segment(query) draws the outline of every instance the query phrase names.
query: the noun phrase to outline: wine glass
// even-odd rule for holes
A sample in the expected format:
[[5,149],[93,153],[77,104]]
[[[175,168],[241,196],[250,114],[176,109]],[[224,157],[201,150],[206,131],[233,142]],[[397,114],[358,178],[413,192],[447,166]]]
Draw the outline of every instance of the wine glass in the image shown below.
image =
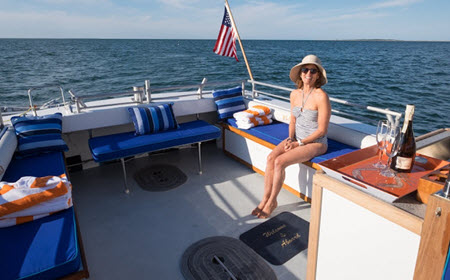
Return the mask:
[[378,123],[376,133],[376,139],[379,156],[378,162],[374,163],[373,166],[381,170],[382,169],[386,167],[386,165],[381,161],[382,157],[386,144],[386,136],[388,128],[388,124],[386,120],[380,120]]
[[385,169],[380,172],[381,175],[387,177],[391,178],[396,176],[396,173],[391,170],[390,167],[391,159],[395,156],[396,156],[398,152],[399,144],[398,138],[400,135],[400,127],[392,123],[389,123],[388,126],[387,134],[386,134],[384,150],[386,154],[388,157],[388,161]]

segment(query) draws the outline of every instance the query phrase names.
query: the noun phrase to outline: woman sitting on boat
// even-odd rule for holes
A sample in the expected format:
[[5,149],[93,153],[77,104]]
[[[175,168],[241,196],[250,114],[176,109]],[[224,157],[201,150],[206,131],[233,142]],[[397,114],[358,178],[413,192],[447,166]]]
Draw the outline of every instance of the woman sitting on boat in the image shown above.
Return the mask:
[[277,198],[285,178],[285,168],[293,164],[305,162],[319,155],[324,154],[327,150],[327,133],[331,112],[331,106],[327,93],[320,87],[327,83],[326,71],[322,66],[319,58],[314,55],[309,55],[303,58],[302,62],[293,67],[290,72],[290,79],[297,84],[298,88],[292,91],[290,95],[291,112],[289,128],[289,137],[276,146],[268,156],[265,174],[263,198],[259,205],[251,213],[259,218],[268,218],[277,206]]

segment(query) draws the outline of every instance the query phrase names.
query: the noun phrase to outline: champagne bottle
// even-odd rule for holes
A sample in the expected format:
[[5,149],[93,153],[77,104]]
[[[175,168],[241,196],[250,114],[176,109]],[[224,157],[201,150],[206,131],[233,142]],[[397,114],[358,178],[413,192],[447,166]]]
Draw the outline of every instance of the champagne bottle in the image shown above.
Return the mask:
[[407,105],[405,113],[405,118],[403,126],[399,140],[399,148],[397,155],[392,159],[391,168],[397,172],[401,172],[410,173],[413,167],[415,158],[416,150],[416,145],[412,126],[414,111],[414,105]]

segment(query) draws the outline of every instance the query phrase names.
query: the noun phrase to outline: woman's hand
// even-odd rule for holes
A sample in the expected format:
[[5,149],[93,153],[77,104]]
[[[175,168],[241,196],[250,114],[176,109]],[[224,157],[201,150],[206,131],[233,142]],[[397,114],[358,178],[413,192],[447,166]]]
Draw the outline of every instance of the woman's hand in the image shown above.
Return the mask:
[[285,152],[286,152],[295,148],[298,146],[298,142],[294,140],[291,138],[287,138],[285,142],[284,148]]

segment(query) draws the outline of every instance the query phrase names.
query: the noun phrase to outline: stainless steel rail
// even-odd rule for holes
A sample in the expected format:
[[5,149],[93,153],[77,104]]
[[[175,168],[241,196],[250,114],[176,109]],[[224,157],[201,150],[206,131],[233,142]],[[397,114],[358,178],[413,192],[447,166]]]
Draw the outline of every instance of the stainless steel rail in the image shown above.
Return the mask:
[[[61,92],[62,102],[63,105],[67,105],[66,104],[63,87],[58,84],[49,84],[47,85],[39,86],[31,88],[28,90],[28,94],[30,107],[33,112],[34,115],[37,116],[36,107],[37,106],[34,106],[32,95],[32,91],[40,89],[50,88],[51,87],[55,87],[59,88],[60,92]],[[47,102],[46,104],[48,104]]]
[[[219,86],[231,84],[236,84],[241,83],[239,84],[245,83],[245,80],[233,80],[235,81],[219,82],[210,82],[198,84],[194,84],[182,86],[164,87],[160,87],[152,88],[151,90],[152,92],[161,91],[175,90],[182,89],[195,88],[199,88],[207,86],[213,86],[211,87],[218,86]],[[243,90],[245,89],[245,85],[244,84]]]
[[[354,103],[344,100],[336,98],[330,97],[330,101],[352,107],[354,107],[383,114],[384,114],[389,121],[399,125],[402,115],[403,114],[389,109],[384,109],[371,106],[362,105]],[[256,89],[256,85],[258,85],[266,87],[285,91],[290,93],[295,88],[290,88],[279,86],[273,85],[268,83],[260,82],[253,80],[248,80],[248,82],[252,84],[252,98],[254,98],[261,94],[262,95],[269,96],[275,98],[289,101],[289,98],[280,96]],[[332,112],[339,113],[343,115],[365,121],[374,121],[369,118],[358,116],[332,109]]]
[[[198,99],[202,99],[205,93],[211,93],[211,90],[205,91],[206,86],[212,89],[216,87],[233,84],[240,84],[242,87],[242,92],[243,96],[247,96],[251,95],[251,98],[256,98],[260,95],[282,100],[289,101],[289,98],[269,92],[274,89],[289,93],[295,89],[252,80],[239,80],[220,82],[208,82],[205,77],[200,84],[193,84],[177,86],[161,87],[151,87],[149,79],[144,82],[144,86],[138,87],[133,87],[133,90],[123,92],[102,94],[80,95],[75,94],[73,90],[68,91],[71,100],[76,107],[75,113],[80,113],[83,109],[110,106],[108,105],[92,105],[87,106],[83,101],[90,100],[130,96],[131,98],[126,101],[122,100],[114,105],[130,104],[129,103],[137,104],[149,103],[153,100],[191,96],[197,96]],[[378,108],[373,106],[368,106],[354,103],[341,99],[330,97],[330,101],[347,106],[384,114],[388,120],[394,123],[399,124],[402,113],[397,112],[387,109]],[[28,95],[31,109],[36,116],[36,106],[33,104],[32,91],[49,87],[55,87],[60,88],[63,105],[67,105],[62,87],[58,85],[47,85],[39,87],[33,87],[28,90]],[[332,109],[332,112],[343,116],[348,117],[365,122],[374,122],[370,118]],[[246,83],[251,83],[251,91],[245,92]],[[181,91],[179,90],[196,89],[195,91]],[[260,90],[261,86],[270,90]],[[70,105],[68,110],[73,111]],[[52,100],[46,104],[51,103],[56,100]],[[170,92],[170,97],[166,96]]]
[[[158,99],[167,98],[167,96],[152,96],[152,93],[164,94],[170,91],[173,94],[175,90],[192,89],[197,89],[196,91],[180,92],[179,95],[171,95],[171,97],[196,96],[200,99],[203,98],[204,88],[207,87],[213,87],[232,84],[241,84],[243,93],[245,92],[245,80],[239,80],[223,82],[207,82],[207,78],[204,78],[200,84],[194,84],[178,86],[162,87],[150,87],[150,81],[146,79],[144,87],[133,87],[133,91],[115,93],[103,94],[81,95],[76,95],[73,90],[68,90],[72,100],[76,106],[76,113],[80,113],[82,109],[88,108],[84,102],[87,99],[96,99],[126,96],[133,96],[130,101],[122,104],[133,103],[149,103],[153,100]],[[89,108],[101,107],[106,105],[98,105],[96,106],[90,106]]]

